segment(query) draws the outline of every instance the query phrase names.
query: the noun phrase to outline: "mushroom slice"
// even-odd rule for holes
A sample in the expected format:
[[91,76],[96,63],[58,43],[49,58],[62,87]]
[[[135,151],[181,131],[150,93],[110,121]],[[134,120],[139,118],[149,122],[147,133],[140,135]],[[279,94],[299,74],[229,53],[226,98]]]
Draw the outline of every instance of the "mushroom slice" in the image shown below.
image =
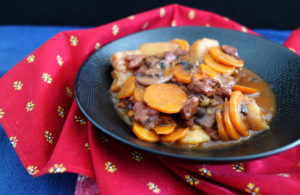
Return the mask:
[[136,77],[136,81],[140,84],[147,87],[148,86],[155,84],[164,83],[169,81],[173,76],[173,72],[168,70],[169,71],[164,71],[164,72],[158,69],[149,69],[143,72],[137,72]]

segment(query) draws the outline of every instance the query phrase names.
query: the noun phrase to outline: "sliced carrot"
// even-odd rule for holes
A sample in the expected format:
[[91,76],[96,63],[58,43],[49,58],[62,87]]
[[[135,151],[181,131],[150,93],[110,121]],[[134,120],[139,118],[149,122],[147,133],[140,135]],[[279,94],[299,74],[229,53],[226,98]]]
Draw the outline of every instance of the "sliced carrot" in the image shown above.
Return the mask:
[[164,84],[155,84],[150,86],[146,88],[143,99],[148,105],[150,107],[161,112],[170,114],[173,113],[178,113],[182,108],[184,104],[187,100],[187,96],[185,92],[178,86],[177,85],[162,83]]
[[169,42],[178,44],[181,49],[185,51],[189,50],[189,46],[190,47],[188,42],[186,40],[182,39],[174,39]]
[[230,74],[230,75],[234,73],[234,67],[230,67],[225,65],[223,65],[218,62],[214,60],[210,54],[206,54],[204,57],[204,63],[214,70],[218,72],[223,73]]
[[120,99],[123,99],[129,97],[133,94],[135,86],[136,85],[135,78],[134,76],[129,76],[131,77],[128,77],[126,81],[124,83],[119,92],[117,96],[119,100]]
[[257,93],[259,90],[255,88],[249,87],[238,85],[234,85],[232,89],[234,91],[240,91],[245,94],[250,94]]
[[239,68],[244,66],[244,61],[242,60],[229,55],[228,55],[222,51],[221,47],[217,46],[218,47],[214,47],[210,48],[209,52],[215,60],[225,65]]
[[134,94],[134,100],[137,102],[139,102],[143,100],[144,90],[144,88],[137,86],[136,86],[134,90],[133,96]]
[[238,133],[235,128],[234,128],[230,118],[229,107],[229,103],[226,99],[225,101],[224,106],[224,119],[226,130],[226,131],[228,135],[231,139],[238,140],[240,137]]
[[161,137],[161,141],[169,143],[171,143],[183,138],[184,136],[185,138],[185,136],[189,130],[189,128],[177,128],[173,133],[166,135],[162,135]]
[[169,134],[173,132],[176,126],[176,123],[175,122],[170,115],[162,115],[164,116],[160,116],[160,120],[159,124],[154,127],[154,131],[158,134]]
[[139,139],[150,142],[155,142],[159,141],[159,135],[156,134],[153,130],[149,130],[145,128],[141,125],[134,121],[133,124],[132,128],[133,132]]
[[241,108],[241,104],[244,97],[244,95],[239,91],[233,91],[230,97],[230,102],[229,106],[230,118],[234,127],[238,131],[240,135],[244,136],[248,136],[249,134],[249,130],[247,126],[246,122],[242,117],[240,112]]
[[208,66],[204,64],[200,64],[200,67],[202,74],[207,75],[209,77],[218,77],[218,73]]
[[134,111],[133,110],[129,110],[127,114],[128,114],[129,118],[130,117],[134,116]]
[[193,76],[200,80],[204,78],[204,75],[200,73],[195,73]]
[[227,134],[225,125],[224,120],[222,114],[220,110],[219,109],[216,113],[216,120],[217,124],[218,132],[220,136],[223,141],[229,141],[230,139],[228,135]]
[[174,75],[177,81],[188,84],[191,83],[192,79],[192,76],[190,71],[185,71],[183,67],[180,65],[176,65],[173,69]]

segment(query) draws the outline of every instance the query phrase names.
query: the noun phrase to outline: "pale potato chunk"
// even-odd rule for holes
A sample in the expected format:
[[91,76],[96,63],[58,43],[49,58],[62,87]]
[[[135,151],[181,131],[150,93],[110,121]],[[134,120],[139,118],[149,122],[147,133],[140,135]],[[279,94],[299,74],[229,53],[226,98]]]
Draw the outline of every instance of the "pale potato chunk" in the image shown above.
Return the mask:
[[126,80],[129,77],[133,75],[132,71],[127,69],[127,61],[125,60],[126,56],[131,55],[140,55],[142,51],[138,50],[130,50],[132,51],[128,51],[118,52],[114,53],[110,60],[114,69],[111,74],[114,80],[110,88],[111,91],[115,92],[120,90],[120,88]]
[[162,53],[170,51],[174,51],[179,48],[179,45],[174,43],[168,42],[157,42],[153,43],[145,43],[141,45],[140,46],[140,50],[144,55],[149,56],[158,54],[162,54]]
[[266,120],[263,118],[263,114],[262,114],[260,109],[255,100],[251,98],[247,98],[248,103],[246,105],[248,113],[247,114],[247,121],[250,129],[255,130],[264,130],[269,128],[269,127]]
[[210,141],[210,137],[209,136],[200,126],[195,125],[187,132],[186,136],[179,140],[179,143],[185,145],[194,145]]
[[208,53],[209,49],[212,47],[219,46],[219,42],[217,40],[205,38],[201,38],[203,39],[196,40],[190,48],[189,53],[193,60],[196,60],[201,63],[203,62],[204,55]]

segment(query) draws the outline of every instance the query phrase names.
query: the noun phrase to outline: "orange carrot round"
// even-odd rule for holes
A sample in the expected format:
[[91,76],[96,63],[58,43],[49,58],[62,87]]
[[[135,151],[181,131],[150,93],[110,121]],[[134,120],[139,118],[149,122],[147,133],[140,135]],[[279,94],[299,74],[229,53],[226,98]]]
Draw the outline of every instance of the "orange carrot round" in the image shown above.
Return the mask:
[[230,67],[225,65],[223,65],[213,59],[211,55],[207,54],[204,57],[204,63],[214,70],[218,72],[223,73],[230,74],[230,75],[234,73],[234,67]]
[[234,127],[238,131],[240,135],[244,136],[248,136],[249,134],[249,130],[245,121],[242,117],[240,111],[241,104],[244,96],[240,91],[233,91],[230,97],[229,111],[230,113],[230,118]]
[[162,135],[161,137],[161,141],[169,143],[176,142],[176,141],[181,139],[186,135],[189,130],[189,128],[177,128],[173,133],[166,135]]
[[176,65],[173,69],[174,75],[177,81],[188,84],[191,83],[192,79],[192,76],[190,71],[185,71],[183,67],[180,65]]
[[200,64],[200,67],[202,74],[207,75],[209,77],[218,77],[218,73],[208,66],[204,64]]
[[136,85],[135,78],[134,76],[129,76],[131,77],[128,77],[126,81],[124,83],[119,92],[117,96],[119,100],[120,99],[123,99],[129,97],[133,94],[135,86]]
[[139,102],[143,100],[144,90],[144,88],[137,86],[136,86],[133,93],[134,97],[134,100],[137,102]]
[[234,85],[232,89],[234,91],[240,91],[245,94],[251,94],[259,92],[259,90],[251,87],[249,87],[238,85]]
[[156,134],[153,130],[149,130],[145,128],[141,125],[134,121],[133,124],[132,128],[133,132],[139,139],[150,142],[155,142],[159,141],[159,135]]
[[148,105],[150,107],[161,112],[170,114],[173,113],[178,113],[182,108],[184,104],[187,100],[187,96],[185,92],[179,87],[177,85],[162,83],[164,84],[155,84],[150,86],[146,88],[143,99]]
[[229,141],[230,139],[228,135],[227,134],[225,125],[224,120],[222,114],[220,110],[219,109],[216,113],[216,120],[217,124],[218,132],[220,136],[223,141]]
[[219,62],[225,65],[239,68],[244,66],[244,61],[242,60],[229,55],[228,55],[222,51],[222,49],[218,46],[216,47],[214,47],[210,48],[209,52],[214,59]]
[[158,134],[169,134],[173,132],[176,126],[176,123],[175,122],[170,115],[162,115],[164,116],[160,116],[160,120],[159,124],[155,126],[153,130]]
[[181,49],[185,51],[189,50],[189,46],[190,47],[188,42],[186,40],[182,39],[174,39],[169,42],[173,43],[178,44]]
[[235,128],[234,128],[230,118],[229,107],[229,103],[226,99],[224,105],[224,121],[225,123],[226,131],[228,135],[231,139],[238,140],[240,137]]

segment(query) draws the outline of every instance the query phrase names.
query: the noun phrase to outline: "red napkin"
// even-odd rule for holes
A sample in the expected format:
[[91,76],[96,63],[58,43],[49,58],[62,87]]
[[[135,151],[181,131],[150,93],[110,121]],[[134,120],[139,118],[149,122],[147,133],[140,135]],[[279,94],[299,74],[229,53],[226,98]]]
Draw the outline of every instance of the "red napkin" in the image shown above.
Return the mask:
[[[283,153],[262,159],[244,162],[236,162],[221,164],[194,164],[163,160],[149,156],[143,152],[127,146],[103,135],[90,124],[80,111],[74,99],[73,89],[75,76],[79,68],[88,56],[102,46],[120,37],[136,32],[159,27],[191,25],[210,26],[227,28],[254,34],[254,32],[222,16],[208,12],[178,5],[172,5],[135,15],[112,23],[88,30],[67,31],[57,34],[38,49],[33,52],[2,77],[0,81],[0,120],[11,142],[23,164],[30,175],[37,176],[48,173],[55,173],[72,172],[96,178],[97,183],[101,194],[150,194],[154,193],[167,194],[194,194],[198,193],[217,194],[237,194],[241,193],[264,194],[296,194],[300,192],[300,146],[296,147]],[[300,30],[294,32],[285,45],[300,53]]]

